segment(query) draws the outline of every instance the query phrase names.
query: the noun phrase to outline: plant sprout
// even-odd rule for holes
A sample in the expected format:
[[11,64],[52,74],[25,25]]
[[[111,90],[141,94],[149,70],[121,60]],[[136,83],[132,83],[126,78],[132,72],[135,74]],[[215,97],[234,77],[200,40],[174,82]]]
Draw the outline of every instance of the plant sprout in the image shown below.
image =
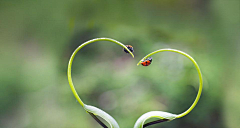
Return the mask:
[[111,128],[119,128],[119,126],[113,117],[112,117],[108,114],[102,110],[93,106],[87,105],[82,101],[77,93],[72,81],[71,72],[71,68],[73,61],[74,58],[78,51],[85,46],[91,43],[93,43],[99,41],[109,41],[117,44],[121,46],[129,52],[132,56],[134,59],[134,56],[130,50],[123,44],[115,40],[108,38],[97,38],[88,41],[82,44],[75,50],[71,56],[71,57],[68,64],[67,74],[70,87],[75,97],[82,107],[98,122],[102,127],[107,128],[107,126],[99,120],[96,116],[97,115],[101,117],[105,120],[110,124]]
[[[185,56],[192,61],[194,65],[197,70],[199,77],[199,88],[197,96],[195,100],[192,105],[191,105],[189,109],[188,109],[184,112],[180,114],[174,114],[166,112],[158,111],[153,111],[146,113],[140,117],[137,121],[134,126],[134,128],[141,128],[146,127],[150,125],[167,121],[169,121],[173,120],[177,118],[180,118],[187,115],[187,114],[191,112],[198,102],[200,98],[202,91],[203,85],[203,81],[201,71],[198,65],[194,59],[191,56],[184,52],[174,49],[159,49],[149,54],[140,60],[138,64],[136,65],[139,65],[142,61],[151,56],[157,53],[166,51],[178,53]],[[151,122],[147,124],[144,125],[145,121],[151,118],[158,118],[161,120]]]
[[[134,128],[144,128],[154,124],[173,120],[185,116],[192,111],[193,108],[195,107],[199,100],[202,92],[203,82],[202,75],[199,67],[195,60],[189,55],[188,54],[178,50],[174,49],[160,49],[158,50],[153,52],[144,57],[137,65],[139,65],[142,61],[151,56],[157,53],[167,51],[171,52],[175,52],[183,55],[190,59],[192,61],[196,68],[199,76],[199,88],[197,96],[195,100],[188,110],[180,114],[174,114],[166,112],[158,111],[151,111],[144,114],[137,120],[134,126]],[[102,118],[108,122],[111,128],[120,128],[118,124],[115,119],[108,114],[102,110],[96,107],[89,105],[84,104],[84,103],[80,98],[73,84],[71,74],[71,67],[75,56],[80,49],[89,44],[92,43],[99,41],[109,41],[117,44],[121,46],[125,49],[126,52],[127,50],[134,59],[134,56],[132,52],[123,44],[115,40],[108,38],[97,38],[88,41],[80,45],[72,54],[68,64],[67,74],[70,87],[75,97],[79,103],[86,111],[88,113],[104,128],[108,128],[103,122],[99,120],[97,116],[101,117]],[[159,120],[150,122],[145,124],[144,124],[146,120],[150,119],[151,118],[159,118]]]

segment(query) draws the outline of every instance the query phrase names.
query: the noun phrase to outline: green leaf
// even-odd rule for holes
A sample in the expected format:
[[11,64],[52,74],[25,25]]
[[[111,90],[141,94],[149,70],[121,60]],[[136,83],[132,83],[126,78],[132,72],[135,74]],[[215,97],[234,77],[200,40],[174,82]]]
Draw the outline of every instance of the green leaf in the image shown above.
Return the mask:
[[150,119],[151,118],[155,118],[164,119],[162,120],[166,119],[170,121],[175,119],[176,117],[177,119],[177,115],[175,114],[170,113],[161,111],[152,111],[147,113],[146,113],[139,118],[136,122],[134,126],[134,128],[143,128],[143,126],[146,120]]
[[111,127],[112,128],[120,128],[118,124],[114,118],[107,113],[100,109],[96,107],[88,105],[86,105],[85,103],[84,108],[87,112],[93,113],[95,115],[99,116],[108,122]]

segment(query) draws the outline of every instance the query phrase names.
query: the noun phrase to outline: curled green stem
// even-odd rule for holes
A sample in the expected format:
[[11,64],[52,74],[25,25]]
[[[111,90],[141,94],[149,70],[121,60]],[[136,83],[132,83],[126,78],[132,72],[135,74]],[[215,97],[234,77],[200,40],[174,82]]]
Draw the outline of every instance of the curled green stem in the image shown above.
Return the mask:
[[97,39],[93,39],[86,42],[82,44],[76,49],[75,50],[72,54],[68,64],[67,75],[69,84],[72,91],[75,97],[80,104],[81,105],[84,107],[84,103],[83,102],[76,91],[76,90],[73,84],[71,74],[71,68],[73,61],[74,58],[78,51],[85,46],[91,43],[93,43],[99,41],[109,41],[117,44],[121,46],[127,50],[132,56],[134,59],[134,56],[132,52],[123,44],[115,40],[108,38],[95,38]]
[[201,71],[196,61],[189,55],[188,54],[178,50],[174,49],[160,49],[158,50],[157,50],[151,53],[146,56],[140,61],[139,62],[137,65],[139,65],[142,61],[151,56],[159,52],[169,51],[171,52],[175,52],[181,54],[185,56],[192,61],[197,70],[199,77],[199,88],[197,96],[195,100],[192,105],[191,105],[189,109],[186,110],[186,111],[182,113],[177,115],[177,118],[180,118],[186,115],[191,112],[198,102],[200,98],[202,92],[203,84],[203,80],[202,76]]

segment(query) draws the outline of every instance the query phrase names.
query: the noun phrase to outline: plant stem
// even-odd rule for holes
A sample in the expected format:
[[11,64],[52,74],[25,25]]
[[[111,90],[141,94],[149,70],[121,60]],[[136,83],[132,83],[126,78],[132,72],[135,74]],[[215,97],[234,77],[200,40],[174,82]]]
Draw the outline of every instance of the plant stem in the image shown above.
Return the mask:
[[82,44],[76,49],[75,50],[72,54],[68,64],[67,75],[69,84],[72,91],[75,97],[80,104],[81,105],[84,107],[85,104],[83,102],[80,98],[73,84],[71,74],[71,68],[73,61],[74,58],[78,51],[85,46],[91,43],[93,43],[99,41],[109,41],[117,44],[121,46],[127,50],[132,56],[134,59],[134,56],[132,52],[123,44],[115,40],[108,38],[95,38],[97,39],[93,39],[86,42]]
[[177,118],[180,118],[186,115],[191,112],[194,107],[195,107],[199,100],[202,92],[203,84],[203,80],[200,68],[199,67],[195,60],[189,55],[188,54],[178,50],[174,49],[161,49],[157,50],[151,53],[146,56],[140,61],[139,62],[137,65],[139,65],[140,64],[142,60],[144,60],[149,57],[159,52],[169,51],[171,52],[175,52],[183,55],[190,59],[193,63],[197,70],[199,77],[199,88],[197,96],[195,100],[192,105],[191,105],[189,109],[188,109],[184,112],[180,114],[178,114]]

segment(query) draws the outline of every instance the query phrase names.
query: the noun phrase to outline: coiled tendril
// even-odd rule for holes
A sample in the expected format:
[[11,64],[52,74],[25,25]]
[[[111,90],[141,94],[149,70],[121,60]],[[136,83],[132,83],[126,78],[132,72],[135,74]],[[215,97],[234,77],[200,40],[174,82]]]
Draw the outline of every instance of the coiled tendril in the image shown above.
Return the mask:
[[80,45],[73,53],[70,58],[68,65],[67,73],[68,79],[69,84],[72,91],[75,97],[82,107],[96,120],[99,124],[105,128],[107,128],[107,126],[99,120],[96,116],[97,115],[101,117],[107,121],[110,124],[111,128],[119,128],[118,124],[117,123],[114,119],[113,117],[112,117],[108,114],[102,110],[93,106],[88,105],[84,104],[84,103],[81,99],[76,91],[76,90],[73,84],[71,74],[71,68],[73,61],[74,58],[78,51],[85,46],[91,43],[93,43],[99,41],[109,41],[117,44],[121,46],[129,52],[132,56],[134,59],[134,56],[132,52],[123,44],[113,39],[107,38],[97,38],[88,41]]
[[[186,53],[179,50],[173,49],[159,49],[149,54],[140,60],[138,64],[136,65],[139,65],[142,61],[151,56],[157,53],[166,51],[178,53],[185,56],[192,61],[194,65],[197,70],[199,77],[199,87],[197,97],[196,97],[194,102],[193,103],[190,107],[189,109],[188,109],[184,112],[180,114],[174,114],[166,112],[158,111],[153,111],[146,113],[139,118],[135,124],[134,128],[139,128],[146,127],[150,125],[167,121],[169,121],[173,120],[177,118],[180,118],[187,115],[187,114],[191,112],[198,102],[200,98],[202,91],[203,85],[203,81],[201,71],[198,65],[194,59],[189,55]],[[161,119],[159,120],[148,123],[144,125],[144,123],[147,119],[154,118],[152,117],[159,118]]]

